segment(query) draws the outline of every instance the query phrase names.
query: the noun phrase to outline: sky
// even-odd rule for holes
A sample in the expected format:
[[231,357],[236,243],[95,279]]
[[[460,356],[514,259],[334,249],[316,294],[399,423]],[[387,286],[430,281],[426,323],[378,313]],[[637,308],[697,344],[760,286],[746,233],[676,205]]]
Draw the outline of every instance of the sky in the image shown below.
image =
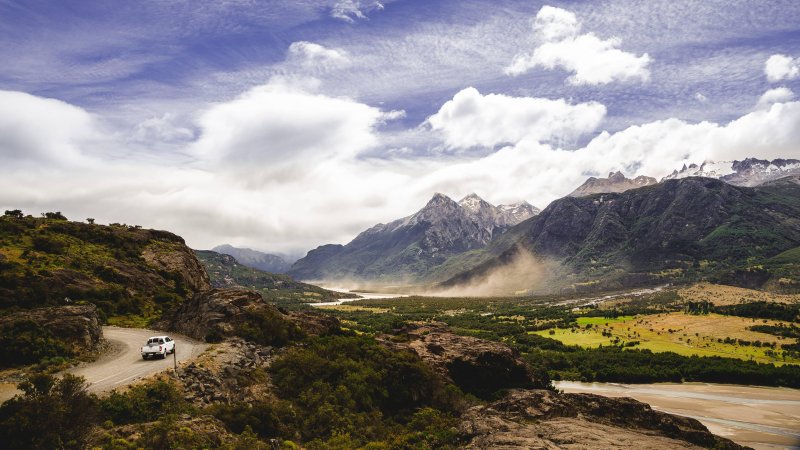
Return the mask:
[[526,201],[541,208],[572,191],[587,178],[621,170],[625,175],[662,177],[686,164],[747,158],[800,158],[800,3],[794,1],[607,0],[603,1],[343,0],[297,1],[217,0],[86,1],[0,0],[0,208],[34,214],[61,210],[69,219],[134,224],[173,231],[201,250],[223,243],[298,256],[321,244],[349,242],[360,230],[414,213],[437,191],[457,199],[474,192],[495,205]]

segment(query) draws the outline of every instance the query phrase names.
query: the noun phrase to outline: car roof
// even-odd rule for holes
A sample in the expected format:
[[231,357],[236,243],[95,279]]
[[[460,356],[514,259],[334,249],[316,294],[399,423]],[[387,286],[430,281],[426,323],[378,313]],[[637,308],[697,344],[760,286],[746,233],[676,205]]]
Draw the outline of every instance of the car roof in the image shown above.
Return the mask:
[[164,335],[160,335],[158,336],[152,336],[148,338],[148,340],[152,339],[161,338],[166,338],[170,336]]

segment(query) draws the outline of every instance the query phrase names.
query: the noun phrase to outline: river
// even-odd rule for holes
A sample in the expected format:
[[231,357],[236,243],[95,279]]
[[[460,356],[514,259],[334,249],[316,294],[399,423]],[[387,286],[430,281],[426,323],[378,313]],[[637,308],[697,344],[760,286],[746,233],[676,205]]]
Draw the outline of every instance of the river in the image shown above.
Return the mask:
[[694,418],[701,422],[712,432],[741,444],[758,449],[800,449],[800,390],[796,389],[698,383],[617,384],[613,383],[587,383],[563,381],[556,383],[556,387],[564,392],[591,393],[613,397],[630,397],[649,404],[656,410]]

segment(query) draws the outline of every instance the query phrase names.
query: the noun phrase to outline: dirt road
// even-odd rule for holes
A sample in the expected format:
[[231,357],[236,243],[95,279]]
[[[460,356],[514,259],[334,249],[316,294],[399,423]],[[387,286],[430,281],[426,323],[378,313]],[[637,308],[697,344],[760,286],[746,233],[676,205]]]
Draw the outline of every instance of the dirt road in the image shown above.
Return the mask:
[[[173,367],[173,355],[167,355],[166,359],[143,360],[140,353],[140,348],[150,336],[166,334],[163,332],[144,329],[138,329],[111,327],[103,327],[104,338],[111,343],[112,350],[103,355],[96,361],[69,370],[70,373],[84,377],[90,385],[89,392],[99,393],[130,384],[137,380]],[[176,342],[176,355],[178,362],[196,357],[206,348],[206,344],[201,343],[187,337],[170,333]]]
[[[85,378],[90,385],[88,391],[95,393],[101,393],[130,384],[140,379],[173,367],[173,355],[168,355],[164,360],[158,359],[143,360],[140,353],[140,348],[150,336],[166,334],[164,332],[144,329],[121,328],[108,326],[103,328],[104,337],[111,344],[110,349],[94,362],[82,364],[67,371]],[[187,337],[180,335],[169,333],[176,341],[176,355],[178,362],[194,358],[204,351],[207,345]],[[0,387],[0,402],[7,400],[19,392],[13,384],[3,383]]]

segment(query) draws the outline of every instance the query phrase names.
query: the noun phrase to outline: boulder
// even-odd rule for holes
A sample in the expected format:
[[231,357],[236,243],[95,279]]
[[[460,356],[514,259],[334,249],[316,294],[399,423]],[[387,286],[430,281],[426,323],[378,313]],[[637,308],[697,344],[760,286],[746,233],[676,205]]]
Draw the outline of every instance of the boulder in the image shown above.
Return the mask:
[[612,398],[591,394],[562,394],[547,390],[516,390],[509,393],[501,400],[485,405],[472,407],[464,413],[458,431],[468,449],[520,449],[539,448],[543,449],[636,448],[640,449],[691,448],[740,449],[745,448],[729,440],[714,435],[696,419],[676,416],[652,410],[649,405],[627,398]]
[[447,325],[442,323],[425,323],[411,325],[399,331],[404,340],[382,339],[383,344],[399,350],[412,351],[439,373],[456,384],[463,390],[480,397],[488,397],[500,389],[542,387],[547,384],[544,380],[537,380],[530,369],[514,350],[502,343],[453,334]]

